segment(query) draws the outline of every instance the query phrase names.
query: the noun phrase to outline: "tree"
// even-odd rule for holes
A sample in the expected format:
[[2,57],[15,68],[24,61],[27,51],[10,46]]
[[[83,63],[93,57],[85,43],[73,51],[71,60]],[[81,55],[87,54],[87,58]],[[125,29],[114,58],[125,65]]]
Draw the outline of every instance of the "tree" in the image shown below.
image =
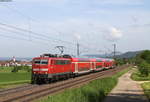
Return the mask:
[[150,51],[148,50],[143,51],[140,55],[139,53],[138,58],[142,59],[140,60],[145,60],[146,62],[150,64]]
[[150,71],[150,64],[149,64],[145,61],[143,61],[139,66],[139,70],[142,76],[148,76]]

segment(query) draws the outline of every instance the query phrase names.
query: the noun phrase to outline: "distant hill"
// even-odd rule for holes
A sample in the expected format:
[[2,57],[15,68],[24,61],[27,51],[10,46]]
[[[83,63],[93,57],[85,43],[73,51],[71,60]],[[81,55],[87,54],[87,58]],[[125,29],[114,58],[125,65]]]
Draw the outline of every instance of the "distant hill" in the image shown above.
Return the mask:
[[138,54],[144,51],[130,51],[125,53],[124,53],[115,57],[120,58],[132,58],[136,56]]
[[[142,52],[143,51],[131,51],[123,53],[119,52],[118,55],[115,56],[118,58],[130,58],[134,57],[138,54]],[[113,53],[109,53],[111,54],[107,54],[107,57],[106,55],[94,54],[87,54],[83,56],[86,56],[90,58],[107,58],[105,57],[109,58],[113,58]]]
[[82,56],[86,57],[85,56],[89,58],[101,58],[105,57],[105,55],[99,54],[87,54]]

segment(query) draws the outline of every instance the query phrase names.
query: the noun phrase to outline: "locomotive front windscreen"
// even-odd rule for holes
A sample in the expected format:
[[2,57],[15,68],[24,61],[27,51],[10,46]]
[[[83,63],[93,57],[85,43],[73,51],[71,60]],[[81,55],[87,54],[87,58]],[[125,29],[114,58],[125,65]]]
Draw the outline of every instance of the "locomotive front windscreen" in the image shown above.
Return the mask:
[[46,65],[48,64],[48,60],[46,59],[36,59],[32,62],[35,64],[39,64]]

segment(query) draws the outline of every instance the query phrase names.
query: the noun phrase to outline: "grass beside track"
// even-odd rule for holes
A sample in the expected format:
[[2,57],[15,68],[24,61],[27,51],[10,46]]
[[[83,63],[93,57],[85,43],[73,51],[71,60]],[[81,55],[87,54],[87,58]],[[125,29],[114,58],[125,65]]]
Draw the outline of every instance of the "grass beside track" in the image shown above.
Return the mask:
[[101,79],[99,79],[92,81],[88,84],[80,87],[81,88],[68,89],[67,88],[64,92],[53,95],[46,97],[45,98],[38,101],[39,102],[101,102],[104,98],[116,85],[119,77],[130,70],[130,68],[124,70],[120,72],[119,72],[115,75],[114,76]]
[[24,70],[19,70],[19,71],[15,73],[16,72],[11,72],[14,67],[2,67],[1,65],[0,70],[0,88],[9,88],[13,87],[27,83],[30,83],[31,82],[30,78],[31,80],[31,73]]
[[0,83],[0,89],[14,88],[18,86],[21,86],[22,85],[31,83],[31,80],[21,80],[23,81],[18,81],[6,82]]
[[132,72],[131,78],[132,80],[139,81],[150,81],[150,75],[146,77],[142,76],[141,75],[139,71],[137,69],[133,74]]
[[30,83],[31,79],[30,81],[31,77],[31,73],[0,73],[0,88],[7,88],[9,86],[13,85],[26,83]]
[[6,83],[9,82],[7,83],[12,82],[15,81],[13,82],[17,81],[30,80],[31,78],[31,73],[0,73],[0,84],[2,83]]
[[150,82],[145,82],[147,83],[143,83],[142,86],[142,87],[144,90],[145,95],[148,97],[149,101],[150,101]]

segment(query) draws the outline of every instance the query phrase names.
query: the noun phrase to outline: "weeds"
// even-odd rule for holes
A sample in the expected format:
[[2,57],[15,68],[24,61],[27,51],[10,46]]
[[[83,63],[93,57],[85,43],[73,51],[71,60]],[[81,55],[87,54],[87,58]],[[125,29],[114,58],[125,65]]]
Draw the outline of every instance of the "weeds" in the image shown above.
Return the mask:
[[52,96],[48,96],[48,97],[44,99],[39,101],[40,102],[101,102],[104,98],[116,85],[119,77],[129,70],[130,68],[123,71],[119,72],[115,75],[113,77],[109,77],[101,79],[95,80],[86,85],[83,86],[79,88],[72,89],[68,89],[62,93],[57,94]]

